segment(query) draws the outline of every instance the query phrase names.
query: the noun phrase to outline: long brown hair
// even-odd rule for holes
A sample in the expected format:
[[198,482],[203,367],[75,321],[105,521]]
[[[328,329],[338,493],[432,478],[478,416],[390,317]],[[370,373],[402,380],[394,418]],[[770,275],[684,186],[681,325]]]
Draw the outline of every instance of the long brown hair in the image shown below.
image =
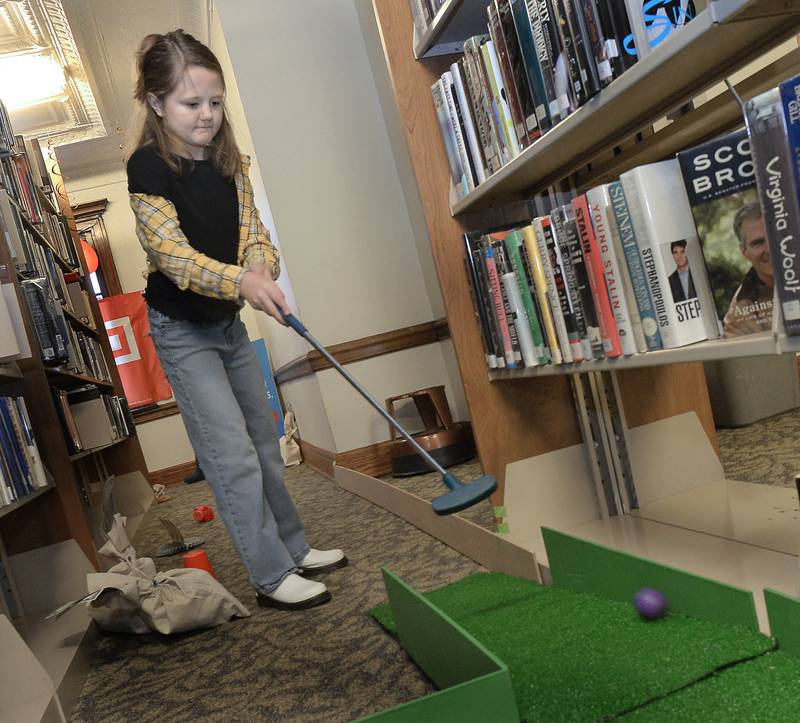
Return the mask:
[[[181,143],[170,134],[148,101],[148,94],[152,94],[161,102],[175,88],[188,67],[194,65],[218,73],[225,89],[224,75],[219,61],[209,48],[181,28],[162,35],[152,34],[144,37],[137,55],[138,76],[134,96],[144,106],[145,117],[136,147],[154,145],[166,163],[177,173],[181,173],[181,165],[178,157]],[[215,168],[225,177],[231,179],[240,167],[240,153],[225,111],[221,127],[209,146],[209,156]]]

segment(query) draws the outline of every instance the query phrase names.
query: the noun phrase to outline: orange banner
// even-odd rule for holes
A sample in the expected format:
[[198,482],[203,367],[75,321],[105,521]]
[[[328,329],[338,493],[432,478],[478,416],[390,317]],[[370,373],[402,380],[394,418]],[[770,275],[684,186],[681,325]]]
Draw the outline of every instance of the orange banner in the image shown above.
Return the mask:
[[172,397],[172,391],[160,365],[149,332],[146,304],[141,292],[133,292],[125,294],[108,297],[98,301],[128,403],[131,408],[146,406]]

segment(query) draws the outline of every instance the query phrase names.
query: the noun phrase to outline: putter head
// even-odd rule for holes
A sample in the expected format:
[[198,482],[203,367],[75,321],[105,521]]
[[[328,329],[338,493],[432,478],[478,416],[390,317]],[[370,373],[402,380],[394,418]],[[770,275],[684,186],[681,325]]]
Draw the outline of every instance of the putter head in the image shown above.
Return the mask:
[[434,512],[439,515],[448,515],[467,508],[489,497],[497,488],[497,481],[492,475],[484,475],[476,480],[466,484],[461,483],[453,489],[433,500],[432,505]]

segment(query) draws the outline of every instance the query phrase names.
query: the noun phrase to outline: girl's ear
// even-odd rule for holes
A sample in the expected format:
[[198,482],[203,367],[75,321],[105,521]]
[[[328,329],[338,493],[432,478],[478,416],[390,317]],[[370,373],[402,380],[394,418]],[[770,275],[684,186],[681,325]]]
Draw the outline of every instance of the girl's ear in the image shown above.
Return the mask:
[[147,103],[159,117],[163,117],[163,105],[159,99],[152,93],[147,93]]

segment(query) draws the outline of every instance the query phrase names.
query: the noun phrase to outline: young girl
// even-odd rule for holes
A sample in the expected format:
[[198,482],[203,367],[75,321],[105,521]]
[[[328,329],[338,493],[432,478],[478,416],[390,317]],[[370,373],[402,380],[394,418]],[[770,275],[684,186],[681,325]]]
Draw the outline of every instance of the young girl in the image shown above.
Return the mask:
[[221,65],[210,50],[190,35],[178,30],[166,34],[146,36],[139,51],[136,99],[144,105],[146,116],[139,142],[127,165],[129,191],[138,235],[148,259],[146,296],[152,338],[176,399],[198,461],[212,487],[220,515],[249,574],[260,605],[289,609],[312,608],[331,599],[325,584],[304,578],[347,565],[347,559],[340,549],[321,551],[309,547],[304,529],[283,481],[283,462],[262,376],[239,312],[244,300],[278,320],[291,311],[275,280],[279,274],[279,257],[254,205],[248,172],[249,158],[240,154],[224,110],[225,87]]

